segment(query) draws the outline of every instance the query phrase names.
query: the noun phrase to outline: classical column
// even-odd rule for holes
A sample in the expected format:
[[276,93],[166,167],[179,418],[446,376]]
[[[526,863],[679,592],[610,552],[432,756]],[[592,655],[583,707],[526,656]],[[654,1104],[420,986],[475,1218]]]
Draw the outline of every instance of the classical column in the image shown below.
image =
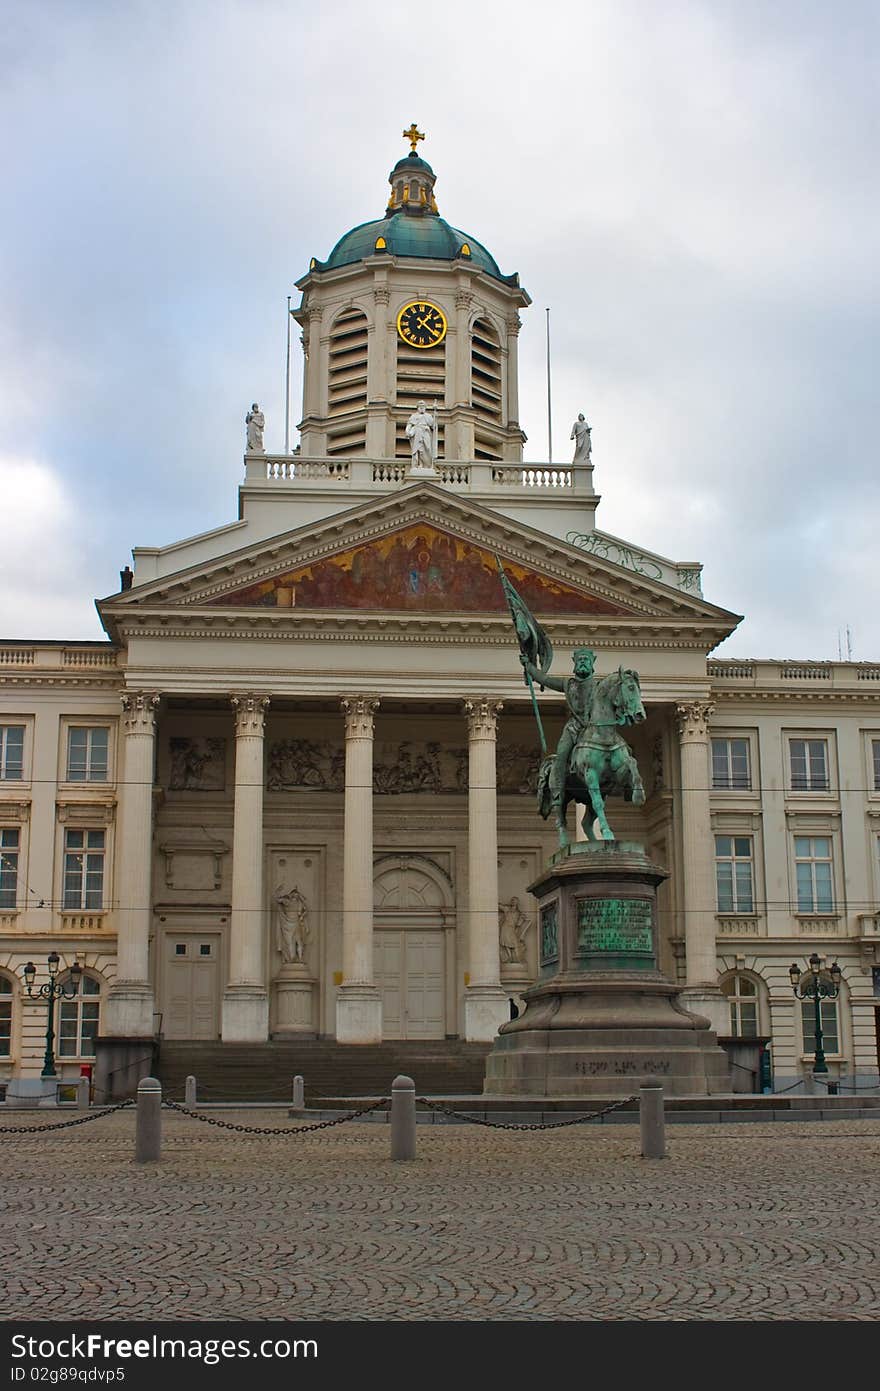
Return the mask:
[[507,348],[508,352],[507,371],[507,397],[505,418],[502,422],[507,429],[519,425],[518,368],[518,339],[521,323],[519,315],[515,313],[507,321]]
[[713,840],[710,818],[708,728],[714,705],[706,700],[696,700],[676,706],[681,760],[682,869],[686,962],[686,986],[680,999],[685,1008],[709,1018],[715,1031],[725,1033],[729,1026],[725,1002],[717,985],[718,975],[716,957],[714,867]]
[[160,700],[159,694],[133,691],[122,694],[122,742],[117,829],[116,876],[117,978],[108,993],[101,1034],[115,1039],[153,1037],[154,994],[149,975],[149,941],[151,917],[152,812],[156,710]]
[[338,990],[336,1009],[336,1036],[338,1042],[363,1044],[379,1042],[382,1037],[381,996],[374,982],[373,970],[373,717],[379,701],[357,695],[340,701],[345,720],[345,782],[343,872],[343,980]]
[[468,934],[469,972],[465,995],[465,1038],[469,1041],[492,1041],[500,1026],[510,1018],[508,998],[500,983],[498,867],[496,775],[496,723],[502,704],[486,697],[463,702],[468,725],[468,872],[469,894]]
[[263,835],[264,725],[269,699],[258,694],[244,693],[230,696],[235,718],[235,770],[231,915],[229,949],[229,977],[223,1000],[221,1034],[223,1042],[260,1042],[268,1039],[268,998],[265,980],[265,965],[263,883]]

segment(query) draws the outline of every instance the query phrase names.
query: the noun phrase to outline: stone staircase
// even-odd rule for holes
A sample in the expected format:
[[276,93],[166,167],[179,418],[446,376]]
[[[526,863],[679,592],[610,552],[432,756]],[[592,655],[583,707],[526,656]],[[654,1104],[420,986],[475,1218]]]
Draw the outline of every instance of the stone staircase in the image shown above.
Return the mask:
[[187,1074],[196,1076],[199,1101],[237,1101],[246,1102],[291,1101],[293,1076],[300,1074],[304,1079],[306,1105],[312,1106],[328,1098],[390,1095],[392,1081],[398,1073],[412,1077],[420,1094],[456,1096],[481,1094],[489,1044],[467,1043],[456,1040],[420,1041],[386,1041],[376,1045],[342,1045],[328,1040],[276,1041],[261,1044],[161,1041],[156,1072],[165,1094],[173,1100],[183,1100]]

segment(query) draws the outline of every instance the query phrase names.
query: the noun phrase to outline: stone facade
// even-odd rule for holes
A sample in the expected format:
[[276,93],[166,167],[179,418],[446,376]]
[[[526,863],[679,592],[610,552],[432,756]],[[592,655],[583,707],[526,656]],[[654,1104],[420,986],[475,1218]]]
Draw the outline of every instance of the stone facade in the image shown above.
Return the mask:
[[[99,602],[107,643],[0,643],[0,1079],[40,1074],[47,1007],[23,994],[22,965],[32,958],[42,981],[49,951],[86,970],[79,997],[59,1009],[58,1071],[72,1077],[93,1060],[95,1035],[147,1046],[154,1037],[251,1042],[300,1034],[363,1044],[387,1037],[491,1039],[538,972],[537,910],[528,890],[555,848],[555,832],[535,812],[538,738],[493,557],[527,590],[556,650],[554,673],[567,674],[575,646],[591,644],[600,674],[622,665],[638,670],[647,721],[630,733],[648,795],[644,807],[613,806],[614,830],[669,870],[658,897],[661,967],[720,1033],[769,1038],[778,1087],[810,1071],[809,1019],[793,996],[787,968],[815,951],[842,966],[843,992],[825,1022],[830,1074],[865,1087],[877,1081],[880,984],[880,664],[713,661],[709,654],[737,626],[737,615],[702,598],[698,562],[673,562],[596,531],[591,466],[523,465],[516,402],[516,308],[529,302],[517,285],[471,266],[386,256],[379,251],[348,267],[308,272],[299,314],[310,348],[300,455],[247,455],[236,523],[168,547],[136,549],[134,583]],[[435,299],[449,318],[442,452],[433,477],[411,479],[396,447],[409,405],[395,386],[397,304],[409,296]],[[347,308],[365,317],[369,402],[363,409],[364,446],[348,455],[337,447],[347,420],[331,399],[332,323]],[[475,324],[495,324],[502,386],[493,460],[476,449],[471,372]],[[565,719],[560,696],[539,697],[551,742]]]

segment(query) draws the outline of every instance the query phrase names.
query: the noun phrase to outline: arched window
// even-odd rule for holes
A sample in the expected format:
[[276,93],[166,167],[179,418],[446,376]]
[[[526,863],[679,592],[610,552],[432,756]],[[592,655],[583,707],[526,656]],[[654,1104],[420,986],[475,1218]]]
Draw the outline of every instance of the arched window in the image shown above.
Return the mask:
[[[97,978],[87,972],[83,972],[76,995],[69,999],[62,998],[60,1004],[60,1014],[57,1052],[59,1057],[95,1057],[95,1042],[99,1029],[101,983]],[[65,980],[69,986],[70,976]]]
[[8,977],[0,975],[0,1057],[9,1057],[11,1053],[12,1025],[13,991],[12,984]]
[[477,459],[499,460],[502,456],[498,441],[490,432],[480,428],[481,422],[502,424],[502,390],[501,351],[497,333],[491,324],[485,319],[477,319],[473,326],[471,336],[471,402],[475,412],[475,455]]
[[730,1036],[746,1038],[759,1036],[759,997],[757,983],[749,976],[742,972],[734,972],[721,981],[720,986],[721,991],[728,1001],[730,1017]]
[[[365,410],[367,399],[368,324],[367,316],[359,309],[352,307],[342,311],[334,321],[330,331],[328,375],[328,414],[331,420]],[[331,425],[328,431],[328,455],[364,454],[366,440],[366,417],[362,415],[355,420],[340,421],[338,427]]]

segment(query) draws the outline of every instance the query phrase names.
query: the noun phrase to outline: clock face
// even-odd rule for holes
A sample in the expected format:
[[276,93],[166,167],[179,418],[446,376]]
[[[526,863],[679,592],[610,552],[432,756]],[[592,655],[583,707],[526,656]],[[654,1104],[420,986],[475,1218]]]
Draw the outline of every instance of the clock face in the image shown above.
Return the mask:
[[443,340],[447,331],[447,319],[439,308],[427,301],[415,301],[404,306],[398,315],[397,326],[399,336],[410,346],[421,349],[435,346]]

